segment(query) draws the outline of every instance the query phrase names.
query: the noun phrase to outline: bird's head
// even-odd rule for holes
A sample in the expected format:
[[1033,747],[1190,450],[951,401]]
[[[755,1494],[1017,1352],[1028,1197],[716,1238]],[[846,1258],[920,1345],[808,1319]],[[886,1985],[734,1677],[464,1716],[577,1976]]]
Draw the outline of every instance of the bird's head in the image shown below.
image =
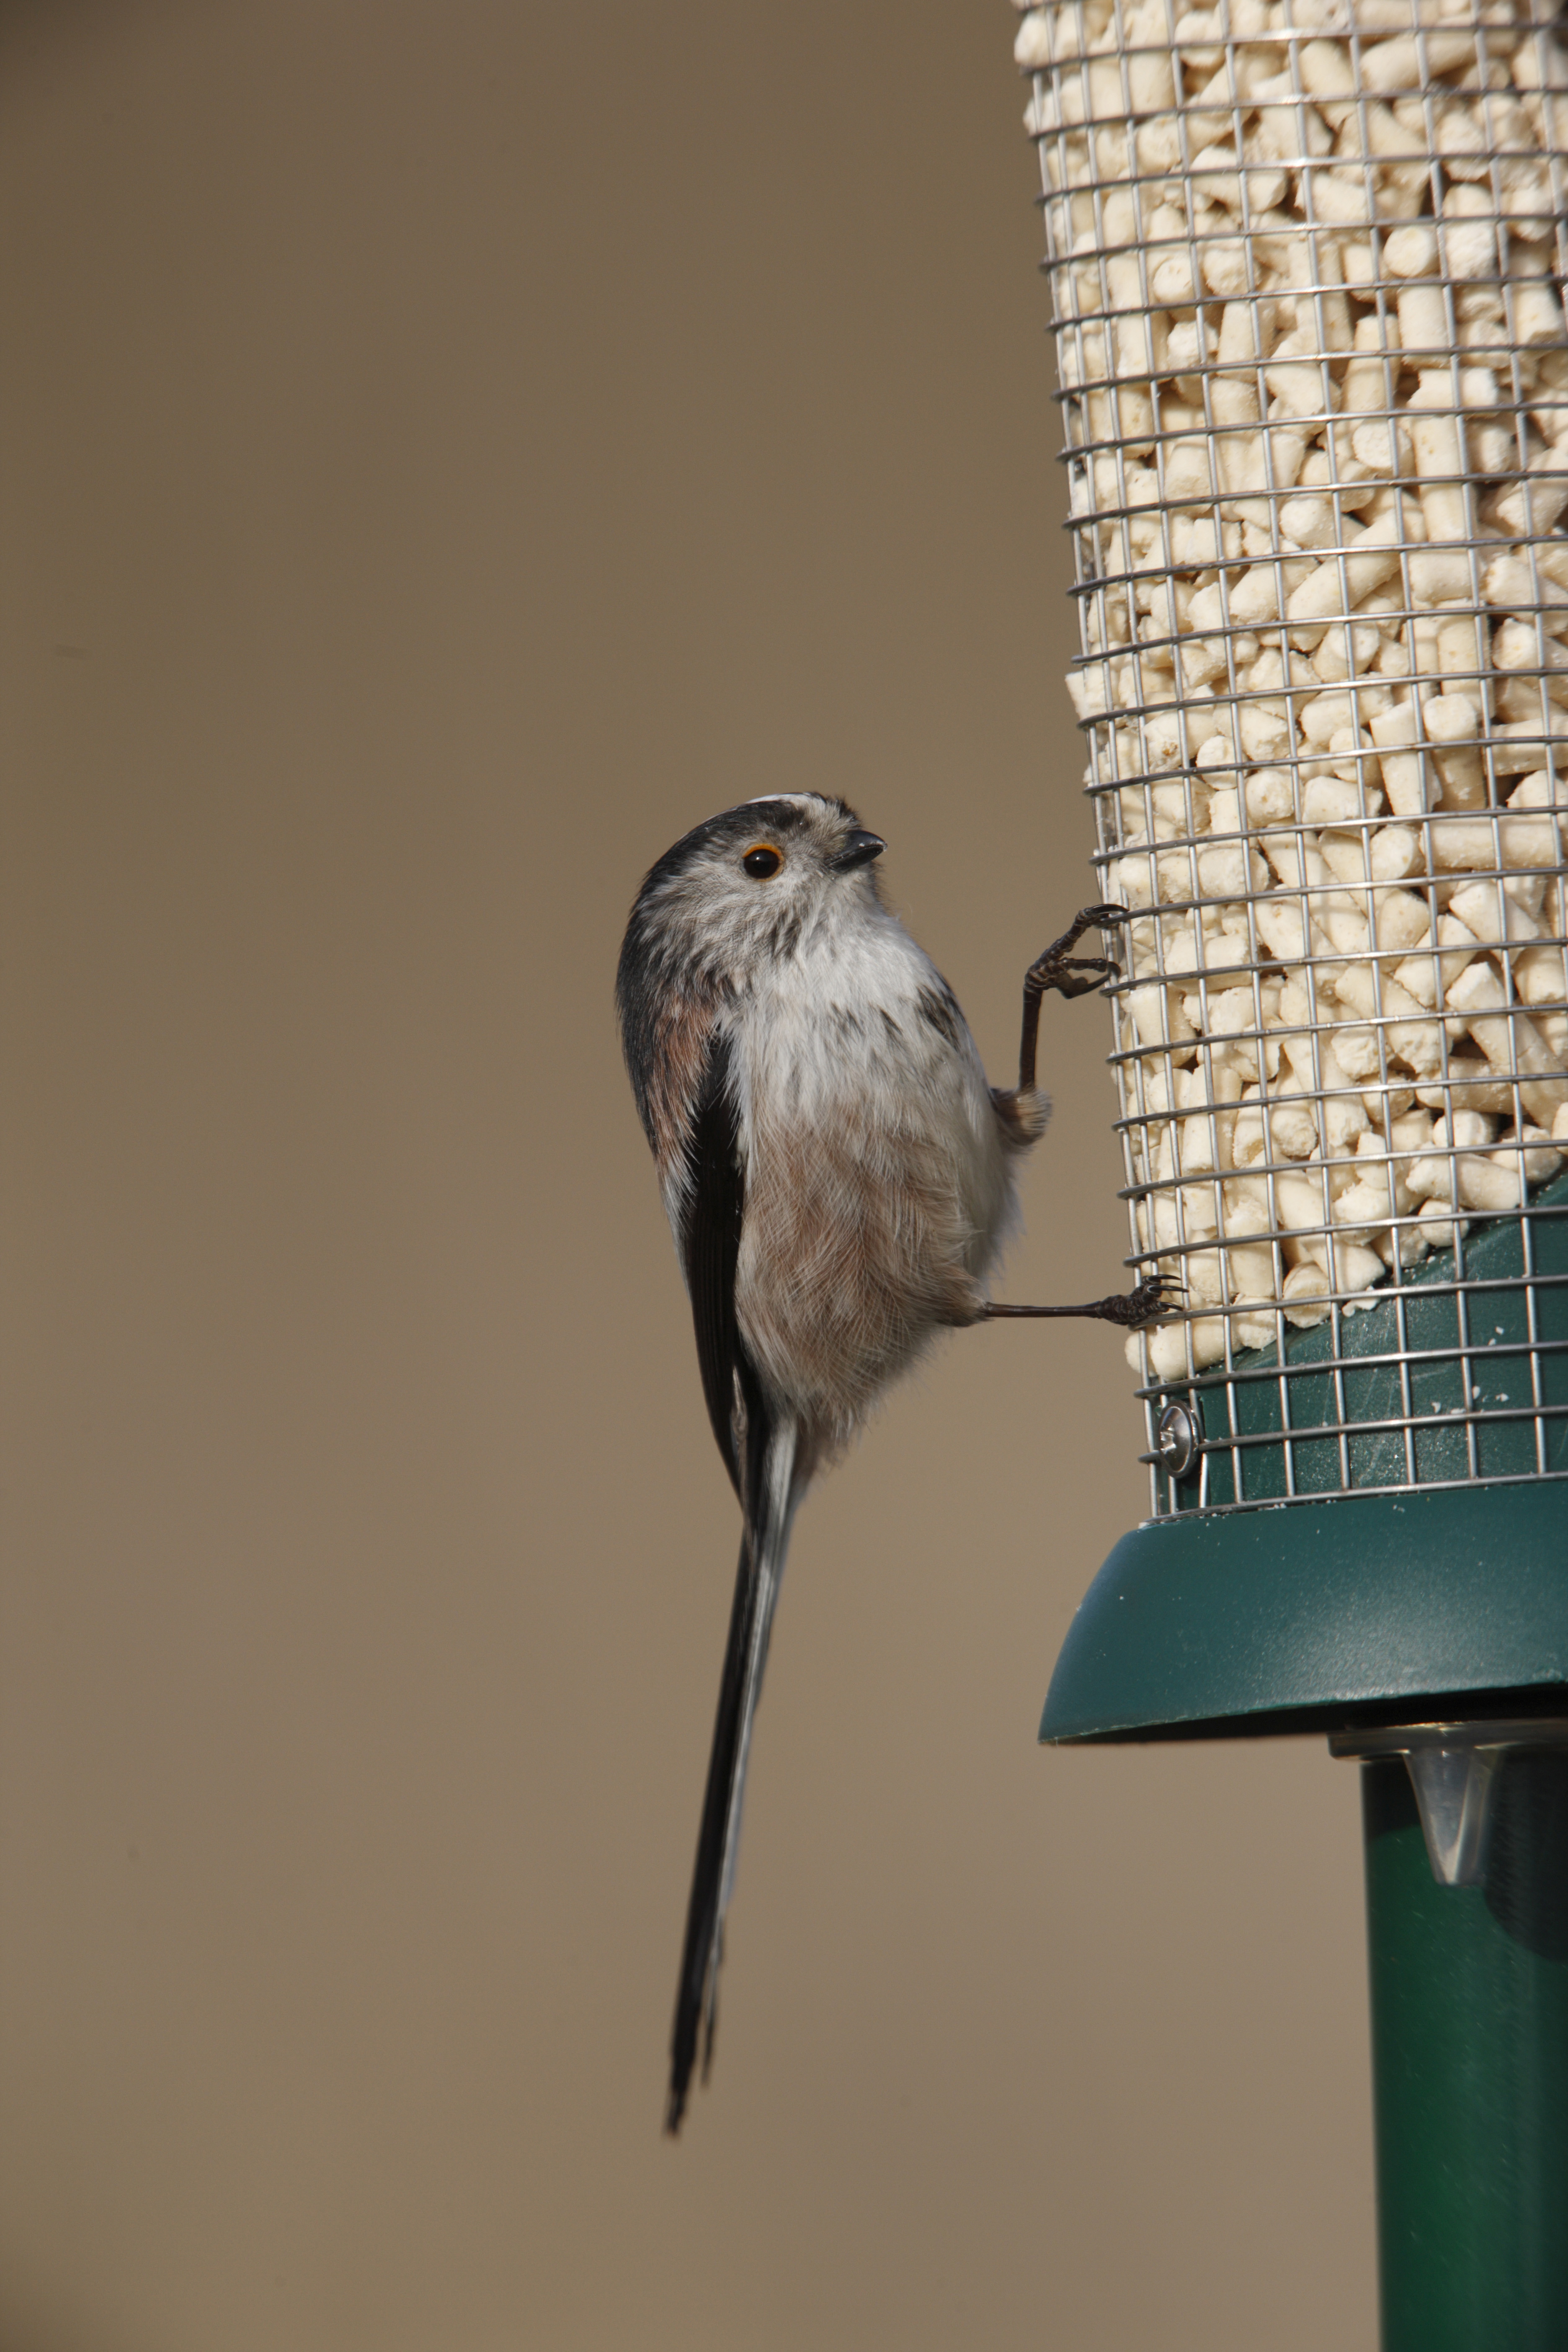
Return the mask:
[[757,799],[712,817],[682,838],[651,868],[637,897],[627,934],[627,952],[666,971],[700,972],[723,988],[743,986],[767,963],[792,956],[805,939],[879,908],[874,864],[886,845],[838,799],[807,793]]

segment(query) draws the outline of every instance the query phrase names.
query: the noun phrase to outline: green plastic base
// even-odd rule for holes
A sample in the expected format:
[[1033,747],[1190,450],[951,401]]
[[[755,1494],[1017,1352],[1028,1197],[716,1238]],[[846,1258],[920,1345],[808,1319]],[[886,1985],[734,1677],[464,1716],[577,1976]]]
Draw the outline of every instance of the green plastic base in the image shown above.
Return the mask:
[[1482,1223],[1466,1244],[1462,1268],[1452,1253],[1430,1259],[1400,1287],[1369,1293],[1360,1309],[1291,1337],[1282,1370],[1273,1349],[1239,1355],[1233,1364],[1163,1391],[1198,1412],[1205,1449],[1188,1478],[1164,1486],[1161,1514],[1342,1492],[1481,1478],[1502,1480],[1568,1467],[1568,1176],[1542,1191],[1524,1215]]
[[1141,1527],[1116,1545],[1076,1614],[1052,1679],[1039,1736],[1045,1740],[1146,1739],[1229,1732],[1254,1736],[1432,1716],[1497,1713],[1496,1693],[1527,1694],[1536,1712],[1568,1711],[1568,1485],[1538,1479],[1515,1485],[1361,1496],[1211,1517],[1178,1516]]

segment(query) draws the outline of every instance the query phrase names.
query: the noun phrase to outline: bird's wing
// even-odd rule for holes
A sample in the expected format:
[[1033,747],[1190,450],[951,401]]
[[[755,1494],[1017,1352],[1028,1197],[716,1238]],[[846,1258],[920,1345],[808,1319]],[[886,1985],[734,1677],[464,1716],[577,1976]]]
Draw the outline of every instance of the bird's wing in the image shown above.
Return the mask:
[[748,1466],[742,1441],[742,1425],[753,1446],[764,1417],[760,1384],[739,1329],[735,1300],[737,1266],[744,1213],[745,1182],[731,1076],[732,1047],[725,1033],[716,1026],[710,1031],[705,1068],[693,1101],[683,1146],[689,1180],[681,1206],[680,1242],[705,1398],[715,1437],[738,1495],[744,1505]]
[[711,2053],[724,1916],[731,1891],[751,1734],[794,1508],[795,1427],[772,1414],[738,1326],[734,1289],[746,1195],[727,1039],[716,1030],[686,1140],[689,1172],[681,1240],[705,1395],[714,1433],[742,1507],[744,1526],[691,1887],[673,2025],[666,2129],[679,2131],[700,2042],[704,2074]]

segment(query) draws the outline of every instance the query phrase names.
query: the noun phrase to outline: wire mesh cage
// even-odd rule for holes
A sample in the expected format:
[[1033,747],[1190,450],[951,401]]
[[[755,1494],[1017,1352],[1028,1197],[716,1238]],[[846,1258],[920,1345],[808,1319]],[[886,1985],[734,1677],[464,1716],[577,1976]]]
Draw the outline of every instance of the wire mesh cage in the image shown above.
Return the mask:
[[1184,1284],[1182,1312],[1129,1342],[1148,1413],[1153,1511],[1240,1509],[1340,1492],[1568,1475],[1568,341],[1559,289],[1567,259],[1568,58],[1549,24],[1510,0],[1050,0],[1024,15],[1016,54],[1034,78],[1027,125],[1037,142],[1084,650],[1070,683],[1087,743],[1104,895],[1134,909],[1113,1006],[1133,1262]]

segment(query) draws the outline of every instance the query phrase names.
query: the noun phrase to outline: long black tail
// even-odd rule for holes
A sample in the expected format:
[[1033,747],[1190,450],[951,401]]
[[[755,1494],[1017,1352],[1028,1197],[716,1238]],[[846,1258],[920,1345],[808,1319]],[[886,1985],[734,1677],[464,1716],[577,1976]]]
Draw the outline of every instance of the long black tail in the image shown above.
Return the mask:
[[711,2057],[724,1919],[732,1888],[745,1776],[752,1727],[794,1509],[791,1475],[794,1448],[792,1433],[770,1445],[755,1520],[742,1538],[699,1836],[676,2000],[665,2129],[671,2136],[679,2132],[700,2047],[704,2078]]

